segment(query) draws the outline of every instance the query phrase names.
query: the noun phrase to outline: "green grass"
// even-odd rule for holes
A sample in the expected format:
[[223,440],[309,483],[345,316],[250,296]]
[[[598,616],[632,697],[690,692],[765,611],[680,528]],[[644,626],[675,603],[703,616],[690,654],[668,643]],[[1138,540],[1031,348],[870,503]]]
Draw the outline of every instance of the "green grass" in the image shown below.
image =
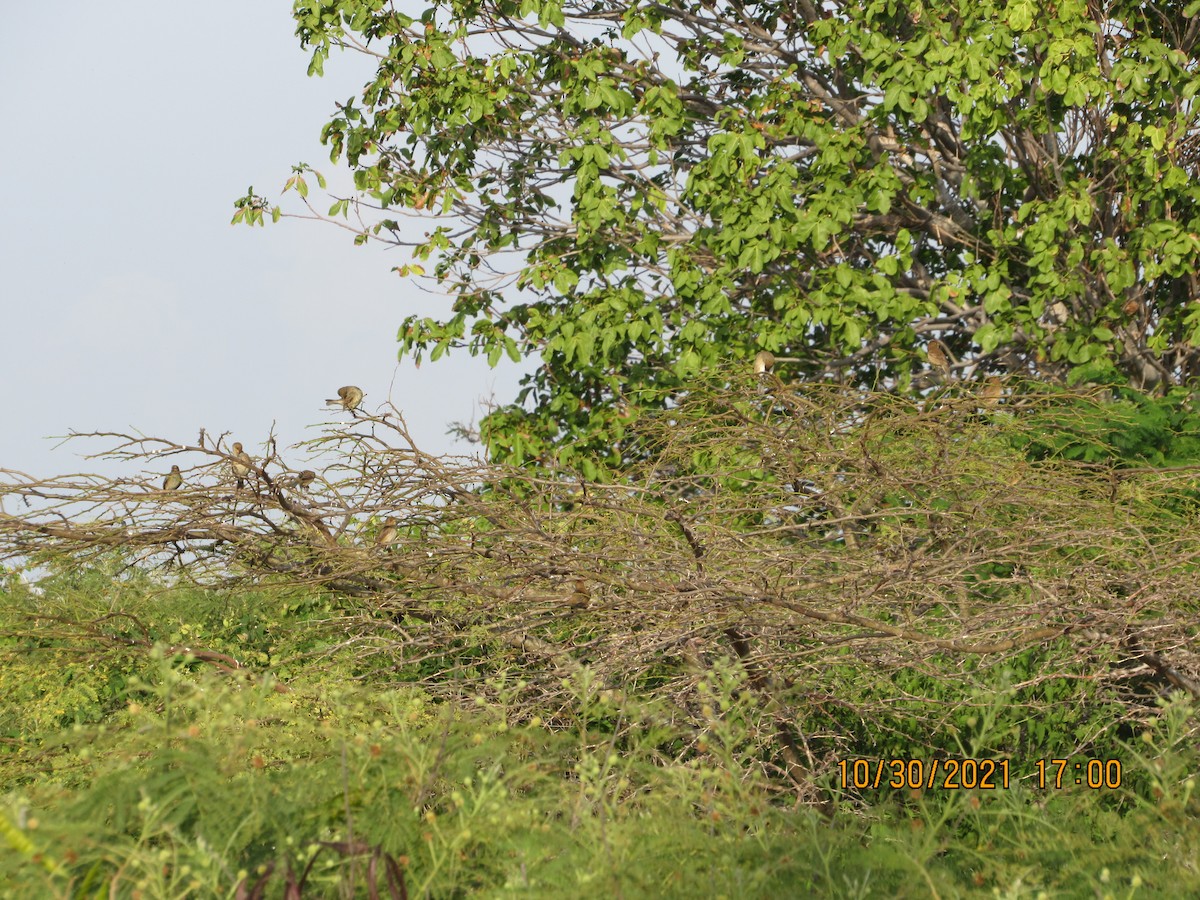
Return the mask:
[[[303,883],[303,896],[369,896],[372,884],[388,897],[384,871],[393,864],[413,897],[1144,897],[1200,895],[1200,843],[1193,775],[1196,760],[1185,739],[1193,712],[1185,703],[1166,705],[1122,755],[1127,784],[1120,790],[1039,789],[1027,780],[998,791],[882,791],[841,799],[829,821],[730,751],[752,724],[734,682],[712,677],[716,714],[705,754],[668,752],[681,743],[651,698],[623,698],[567,683],[555,727],[511,717],[503,703],[473,701],[466,681],[458,703],[435,697],[382,671],[362,678],[352,653],[338,653],[314,622],[330,614],[325,602],[310,597],[224,594],[156,587],[146,580],[121,583],[94,574],[48,582],[41,597],[14,587],[0,600],[0,691],[7,701],[0,709],[0,897],[230,897],[262,880],[265,896],[281,896],[286,882]],[[161,649],[184,642],[262,662],[286,675],[287,689]],[[986,746],[989,715],[984,714],[975,740]],[[150,646],[116,640],[121,635],[150,639]],[[522,690],[517,680],[492,695]]]

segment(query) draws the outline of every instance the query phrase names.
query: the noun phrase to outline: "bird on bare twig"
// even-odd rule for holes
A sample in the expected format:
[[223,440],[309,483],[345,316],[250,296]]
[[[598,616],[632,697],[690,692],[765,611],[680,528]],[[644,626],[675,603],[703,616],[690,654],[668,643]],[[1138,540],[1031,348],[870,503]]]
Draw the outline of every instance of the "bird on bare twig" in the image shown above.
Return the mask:
[[296,489],[307,492],[316,478],[316,473],[312,470],[304,470],[294,475],[290,474],[282,477],[277,481],[281,488]]
[[376,542],[378,546],[385,547],[389,546],[396,540],[398,529],[398,520],[394,517],[389,516],[384,519],[383,525],[377,537]]
[[951,371],[951,357],[949,352],[945,345],[938,339],[932,339],[927,346],[927,356],[931,365],[947,374]]
[[1001,398],[1003,391],[1003,382],[998,376],[990,376],[985,382],[980,395],[982,404],[985,408],[990,408],[995,406]]
[[567,598],[566,603],[569,607],[577,609],[586,609],[590,604],[590,593],[587,588],[585,580],[581,579],[576,579],[573,584],[573,590],[570,596]]
[[339,388],[337,392],[339,398],[333,399],[328,399],[325,403],[340,405],[346,410],[352,412],[358,409],[364,397],[364,393],[359,387],[352,385],[348,385]]
[[246,475],[247,477],[253,464],[251,457],[244,451],[243,446],[239,441],[232,444],[232,452],[233,460],[231,463],[231,469],[236,479],[237,487],[240,490],[244,487]]
[[775,365],[780,362],[800,362],[799,358],[787,357],[777,357],[772,352],[765,350],[761,350],[755,356],[753,362],[753,373],[756,375],[763,375],[769,373]]
[[179,489],[183,482],[182,476],[178,465],[173,465],[169,474],[164,479],[162,487],[164,491],[173,491]]

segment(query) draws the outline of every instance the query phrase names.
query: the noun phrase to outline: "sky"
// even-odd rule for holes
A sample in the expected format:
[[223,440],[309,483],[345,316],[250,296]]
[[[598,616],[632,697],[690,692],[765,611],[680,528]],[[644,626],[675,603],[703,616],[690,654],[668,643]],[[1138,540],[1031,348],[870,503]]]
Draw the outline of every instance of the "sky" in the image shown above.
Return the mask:
[[7,136],[0,150],[0,378],[8,402],[0,433],[0,468],[42,477],[104,468],[79,456],[102,445],[53,440],[72,431],[136,431],[191,444],[201,428],[257,448],[273,427],[282,446],[316,435],[306,427],[330,419],[322,404],[343,384],[359,384],[369,409],[389,399],[401,409],[419,449],[435,454],[478,452],[446,434],[450,421],[479,421],[483,399],[514,399],[523,367],[504,362],[496,370],[462,351],[416,369],[411,361],[397,362],[396,332],[406,315],[444,312],[450,304],[390,271],[409,259],[407,251],[353,247],[350,233],[328,225],[290,220],[254,229],[230,226],[234,202],[250,186],[274,201],[296,162],[308,162],[338,184],[348,184],[319,142],[319,132],[337,102],[360,92],[370,70],[362,56],[334,53],[322,79],[306,76],[308,57],[294,36],[290,4],[219,0],[200,5],[129,0],[120,4],[27,4],[18,30],[27,38],[9,43],[0,57],[0,112]]

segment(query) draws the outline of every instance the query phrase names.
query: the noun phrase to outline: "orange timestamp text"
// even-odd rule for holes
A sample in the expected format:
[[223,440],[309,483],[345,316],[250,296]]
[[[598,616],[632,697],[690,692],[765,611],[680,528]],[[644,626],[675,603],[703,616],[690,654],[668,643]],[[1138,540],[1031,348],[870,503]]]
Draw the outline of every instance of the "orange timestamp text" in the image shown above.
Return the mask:
[[[1010,760],[985,758],[907,759],[877,759],[859,758],[839,760],[837,764],[841,788],[857,789],[992,790],[1009,788],[1013,773]],[[1042,789],[1061,789],[1072,785],[1096,789],[1115,789],[1122,786],[1122,769],[1120,761],[1113,759],[1047,759],[1035,761],[1030,781]]]

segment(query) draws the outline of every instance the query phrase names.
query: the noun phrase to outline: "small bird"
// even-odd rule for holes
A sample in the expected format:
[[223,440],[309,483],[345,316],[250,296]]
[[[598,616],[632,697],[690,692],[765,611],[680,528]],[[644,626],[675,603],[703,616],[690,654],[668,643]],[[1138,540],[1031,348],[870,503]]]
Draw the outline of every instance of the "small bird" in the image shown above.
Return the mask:
[[231,468],[236,480],[238,490],[244,487],[246,475],[247,477],[253,464],[251,457],[244,451],[243,446],[239,441],[232,444],[232,457]]
[[383,547],[387,547],[396,540],[398,528],[398,520],[394,517],[389,516],[384,519],[383,526],[379,532],[376,541],[377,545]]
[[178,465],[173,465],[169,474],[163,480],[163,491],[173,491],[179,489],[183,482],[182,476]]
[[326,400],[326,404],[336,404],[342,406],[345,410],[353,412],[358,409],[363,399],[364,395],[363,391],[358,387],[353,385],[348,385],[339,388],[337,392],[339,398]]
[[573,586],[573,591],[566,601],[566,603],[569,607],[579,609],[586,609],[590,603],[590,593],[587,588],[586,582],[582,579],[575,579]]
[[774,354],[769,351],[764,350],[758,352],[754,358],[753,365],[753,371],[755,375],[762,375],[768,373],[775,364],[776,360]]
[[997,404],[1003,393],[1003,381],[997,376],[990,376],[985,382],[981,392],[981,401],[983,406],[989,408],[993,407]]
[[941,370],[946,373],[950,372],[951,365],[949,352],[943,343],[940,340],[934,339],[929,342],[927,349],[927,356],[930,363],[936,368]]
[[1067,305],[1062,300],[1053,302],[1045,313],[1044,317],[1047,321],[1047,325],[1051,330],[1066,323],[1069,319],[1071,314]]
[[312,470],[304,470],[299,473],[296,482],[297,486],[304,491],[308,491],[310,486],[316,478],[316,473]]

